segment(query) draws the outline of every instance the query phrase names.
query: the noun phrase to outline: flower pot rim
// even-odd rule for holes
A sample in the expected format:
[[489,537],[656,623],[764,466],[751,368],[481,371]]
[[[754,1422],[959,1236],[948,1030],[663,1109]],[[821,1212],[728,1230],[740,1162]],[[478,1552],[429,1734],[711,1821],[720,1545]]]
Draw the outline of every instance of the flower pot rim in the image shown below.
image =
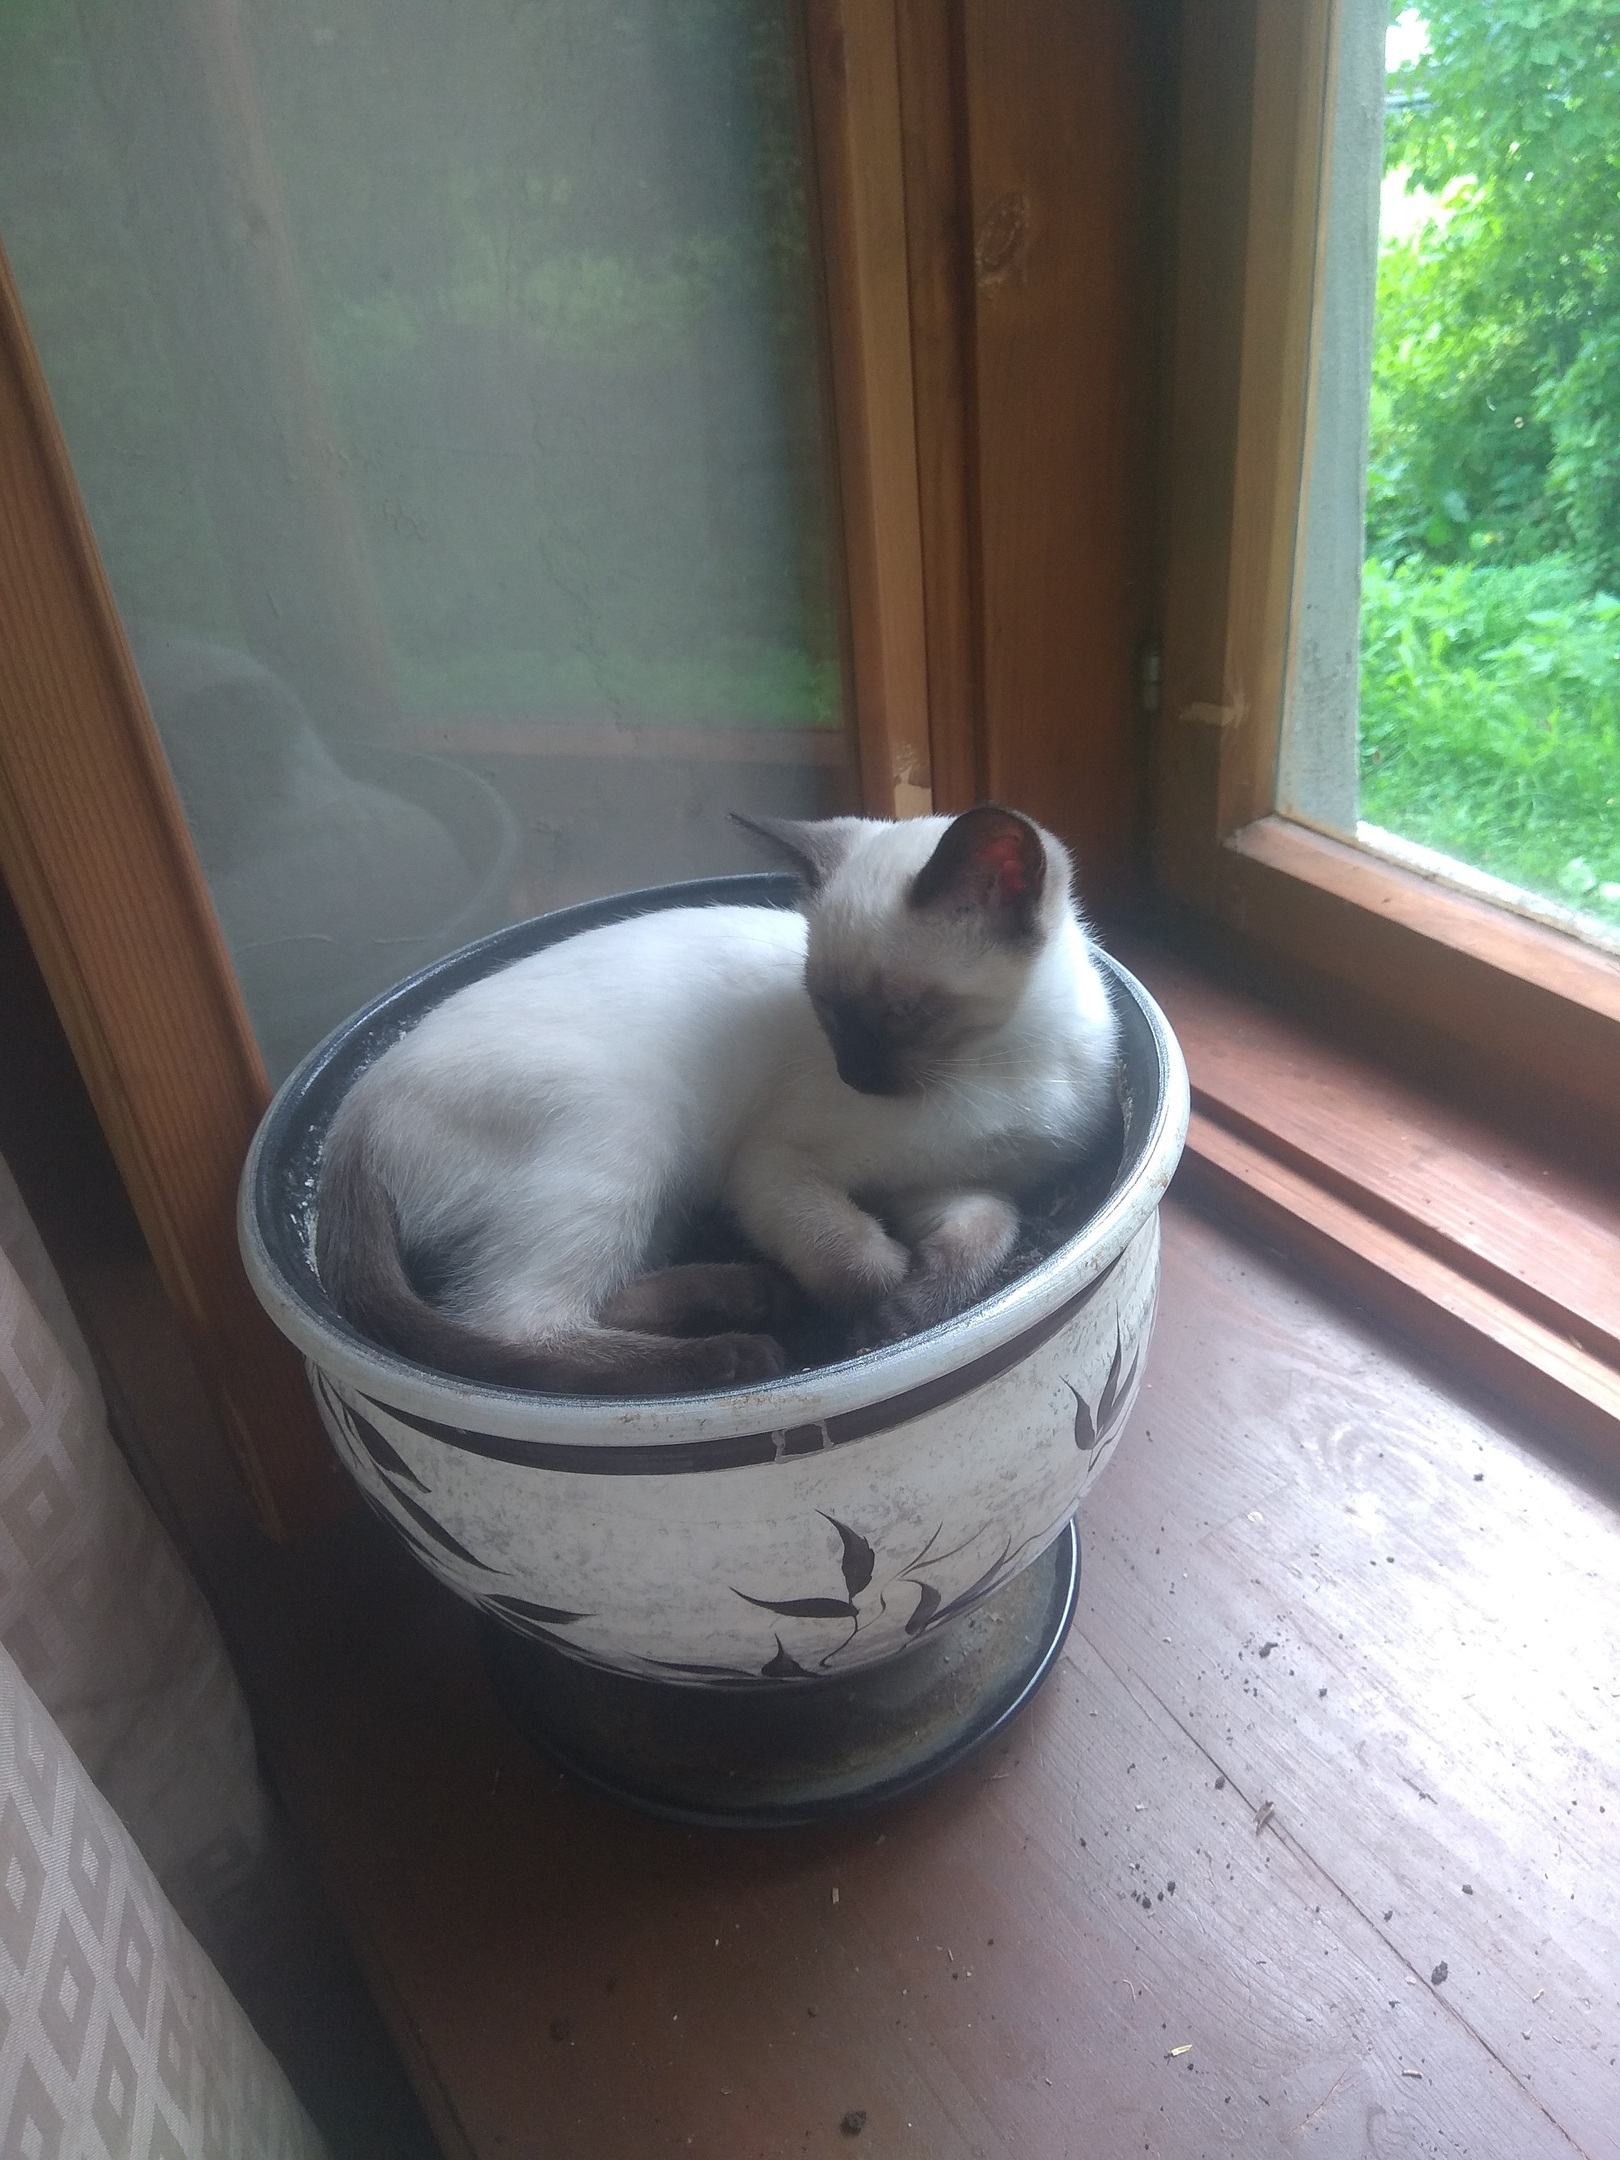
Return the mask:
[[452,1445],[559,1468],[699,1468],[811,1452],[887,1429],[995,1377],[1060,1328],[1096,1291],[1159,1202],[1182,1150],[1189,1110],[1186,1068],[1164,1015],[1136,979],[1106,952],[1096,952],[1125,1036],[1123,1063],[1147,1100],[1130,1097],[1125,1151],[1110,1194],[1082,1229],[1028,1272],[959,1316],[896,1343],[832,1364],[714,1393],[626,1399],[546,1395],[444,1375],[370,1342],[335,1312],[314,1270],[311,1238],[319,1154],[330,1118],[361,1070],[429,1010],[469,982],[584,930],[663,908],[710,905],[793,906],[801,891],[793,877],[772,873],[682,881],[555,910],[500,930],[419,970],[364,1007],[311,1050],[277,1091],[250,1148],[239,1189],[238,1230],[243,1260],[254,1289],[280,1331],[325,1375]]

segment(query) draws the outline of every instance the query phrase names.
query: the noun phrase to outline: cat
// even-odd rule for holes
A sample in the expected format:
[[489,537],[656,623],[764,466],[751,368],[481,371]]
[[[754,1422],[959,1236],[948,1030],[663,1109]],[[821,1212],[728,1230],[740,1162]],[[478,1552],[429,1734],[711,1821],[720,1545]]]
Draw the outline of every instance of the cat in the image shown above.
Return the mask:
[[[331,1123],[317,1192],[317,1269],[337,1310],[379,1343],[451,1375],[546,1392],[623,1396],[706,1390],[771,1379],[785,1368],[776,1334],[794,1288],[833,1311],[865,1314],[863,1341],[884,1342],[954,1315],[984,1291],[1018,1235],[1017,1196],[1079,1152],[1098,1131],[1112,1098],[1116,1021],[1070,892],[1071,861],[1061,842],[1019,813],[987,804],[950,819],[739,820],[783,853],[805,882],[803,911],[725,906],[655,911],[569,938],[454,994],[379,1058],[352,1087]],[[666,1264],[686,1221],[718,1202],[770,1263]]]

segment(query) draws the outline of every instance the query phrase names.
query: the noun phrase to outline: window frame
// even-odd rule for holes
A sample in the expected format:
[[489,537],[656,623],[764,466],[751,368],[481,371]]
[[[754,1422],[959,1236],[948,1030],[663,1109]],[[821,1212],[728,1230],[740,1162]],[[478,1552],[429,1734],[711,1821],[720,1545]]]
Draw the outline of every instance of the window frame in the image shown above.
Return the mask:
[[180,1315],[220,1422],[265,1528],[278,1537],[315,1529],[347,1503],[298,1360],[256,1303],[236,1254],[235,1191],[241,1163],[270,1093],[264,1065],[110,590],[4,250],[0,250],[0,866],[165,1288]]
[[1601,950],[1423,876],[1278,810],[1275,773],[1292,669],[1309,453],[1341,0],[1185,0],[1179,78],[1176,301],[1170,409],[1163,702],[1156,742],[1154,858],[1158,888],[1194,918],[1212,921],[1244,943],[1353,992],[1401,1024],[1438,1032],[1478,1059],[1598,1114],[1620,1104],[1620,965]]

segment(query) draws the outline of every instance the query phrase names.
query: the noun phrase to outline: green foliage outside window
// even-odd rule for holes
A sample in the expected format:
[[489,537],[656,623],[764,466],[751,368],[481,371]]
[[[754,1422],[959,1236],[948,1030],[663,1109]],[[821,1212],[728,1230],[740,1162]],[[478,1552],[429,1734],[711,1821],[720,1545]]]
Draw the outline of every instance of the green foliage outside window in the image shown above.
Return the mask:
[[1364,587],[1360,757],[1362,817],[1620,925],[1620,9],[1597,0],[1432,0],[1420,13],[1428,50],[1391,73],[1385,162],[1430,209],[1381,245],[1368,498],[1368,562]]

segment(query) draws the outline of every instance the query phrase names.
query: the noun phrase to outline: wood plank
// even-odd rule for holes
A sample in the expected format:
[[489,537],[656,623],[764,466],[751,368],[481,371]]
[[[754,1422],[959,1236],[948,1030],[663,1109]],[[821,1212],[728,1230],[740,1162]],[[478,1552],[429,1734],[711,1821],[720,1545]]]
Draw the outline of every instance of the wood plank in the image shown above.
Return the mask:
[[1620,962],[1580,941],[1438,885],[1355,847],[1281,818],[1267,818],[1234,834],[1224,853],[1222,914],[1248,938],[1303,960],[1394,1010],[1475,1048],[1483,1059],[1519,1069],[1554,1090],[1609,1114],[1620,1099]]
[[[1611,2155],[1620,1905],[1612,1859],[1620,1735],[1617,1513],[1256,1252],[1171,1202],[1160,1327],[1131,1432],[1086,1510],[1081,1616],[1055,1679],[1003,1748],[926,1797],[864,1822],[772,1839],[684,1833],[597,1802],[541,1767],[498,1716],[476,1663],[468,1618],[364,1519],[295,1554],[244,1554],[229,1590],[277,1774],[319,1847],[448,2151],[468,2155],[920,2153],[941,2160],[1050,2160],[1087,2151]],[[866,2112],[858,2146],[839,2129],[849,2109]]]
[[[1614,2109],[1620,1937],[1612,1863],[1620,1785],[1620,1600],[1614,1595],[1618,1488],[1587,1489],[1543,1456],[1532,1433],[1474,1413],[1390,1355],[1372,1332],[1341,1322],[1322,1327],[1322,1306],[1259,1256],[1241,1257],[1216,1228],[1179,1224],[1165,1294],[1176,1346],[1149,1373],[1132,1454],[1088,1549],[1086,1630],[1256,1802],[1276,1802],[1275,1832],[1308,1853],[1402,1961],[1391,2026],[1429,1993],[1568,2145],[1592,2157],[1620,2152]],[[1423,2151],[1388,2124],[1346,2150]],[[1518,2132],[1503,2125],[1483,2134],[1480,2153],[1516,2153]],[[1436,2152],[1469,2149],[1460,2129],[1438,2139]],[[1201,1372],[1196,1409],[1176,1379]]]
[[1620,1371],[1547,1326],[1238,1136],[1195,1111],[1177,1189],[1217,1207],[1222,1217],[1298,1256],[1341,1292],[1364,1305],[1416,1343],[1447,1358],[1454,1366],[1610,1469],[1620,1469]]
[[1158,273],[1157,181],[1164,167],[1160,107],[1167,10],[1115,0],[1078,9],[1062,0],[966,0],[962,12],[974,283],[972,375],[988,790],[1045,821],[1076,849],[1081,891],[1099,907],[1133,890],[1140,866],[1144,773],[1137,659],[1156,618],[1154,466]]
[[1304,480],[1335,16],[1331,0],[1190,0],[1182,12],[1174,362],[1171,401],[1163,708],[1157,734],[1156,865],[1166,887],[1206,907],[1217,903],[1221,837],[1272,808]]
[[876,816],[916,814],[930,808],[928,689],[896,28],[892,0],[808,0],[804,15],[816,190],[824,259],[853,692],[866,809]]
[[1119,947],[1165,1008],[1187,1058],[1195,1106],[1267,1156],[1349,1203],[1525,1313],[1620,1370],[1620,1191],[1595,1177],[1588,1157],[1572,1161],[1552,1131],[1514,1132],[1390,1070],[1299,1020],[1228,987],[1157,946],[1127,939]]
[[939,810],[964,810],[988,795],[981,646],[976,432],[977,410],[973,346],[973,240],[969,194],[965,67],[960,9],[934,0],[894,0],[897,27],[928,674],[929,719],[934,805]]
[[1238,387],[1227,643],[1220,702],[1232,723],[1219,730],[1219,776],[1213,830],[1222,836],[1272,809],[1303,521],[1315,337],[1319,313],[1335,15],[1333,0],[1259,0],[1256,29],[1241,366]]
[[181,1315],[263,1521],[282,1536],[314,1528],[344,1502],[343,1488],[304,1385],[299,1361],[258,1308],[237,1258],[234,1223],[239,1167],[268,1094],[264,1071],[89,528],[9,270],[0,256],[0,864],[165,1286]]
[[1226,701],[1239,395],[1241,378],[1256,24],[1252,0],[1187,0],[1182,10],[1178,54],[1174,281],[1165,470],[1167,511],[1162,629],[1163,667],[1161,707],[1155,730],[1153,852],[1156,874],[1164,889],[1208,905],[1211,895],[1222,729],[1184,723],[1182,714],[1195,709],[1220,715]]

